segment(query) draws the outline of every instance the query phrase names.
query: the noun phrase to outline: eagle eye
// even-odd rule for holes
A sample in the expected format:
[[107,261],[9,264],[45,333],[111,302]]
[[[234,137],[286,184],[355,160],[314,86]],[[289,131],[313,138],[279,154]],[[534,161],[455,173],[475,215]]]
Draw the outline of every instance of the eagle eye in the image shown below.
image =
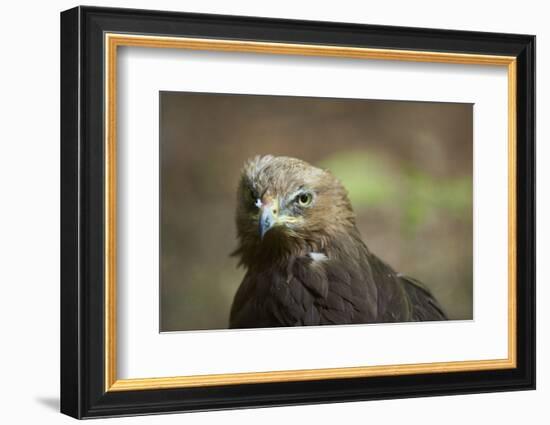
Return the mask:
[[297,196],[297,200],[298,204],[302,207],[305,207],[310,205],[313,199],[313,197],[311,193],[307,192],[303,193],[302,193]]

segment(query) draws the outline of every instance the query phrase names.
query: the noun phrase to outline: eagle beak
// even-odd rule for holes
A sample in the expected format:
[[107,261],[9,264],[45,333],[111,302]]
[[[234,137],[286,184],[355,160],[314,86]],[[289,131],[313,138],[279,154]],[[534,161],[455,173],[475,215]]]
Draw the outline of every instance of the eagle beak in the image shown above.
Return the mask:
[[272,227],[278,223],[278,203],[277,199],[273,200],[273,201],[266,204],[262,205],[260,212],[259,229],[260,237],[263,239],[265,235]]

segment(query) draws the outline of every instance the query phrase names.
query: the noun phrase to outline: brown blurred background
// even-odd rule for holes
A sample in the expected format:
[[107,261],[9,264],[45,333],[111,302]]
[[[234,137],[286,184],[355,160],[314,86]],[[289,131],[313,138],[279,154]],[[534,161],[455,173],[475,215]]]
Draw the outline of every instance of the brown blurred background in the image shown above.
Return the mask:
[[235,215],[236,189],[241,167],[247,158],[260,154],[293,156],[331,170],[348,189],[363,239],[372,251],[398,271],[419,279],[432,290],[451,319],[472,319],[473,272],[472,267],[472,144],[473,124],[472,105],[466,104],[338,99],[271,96],[160,92],[161,205],[160,314],[161,331],[212,329],[226,328],[233,296],[244,274],[230,254],[236,247]]

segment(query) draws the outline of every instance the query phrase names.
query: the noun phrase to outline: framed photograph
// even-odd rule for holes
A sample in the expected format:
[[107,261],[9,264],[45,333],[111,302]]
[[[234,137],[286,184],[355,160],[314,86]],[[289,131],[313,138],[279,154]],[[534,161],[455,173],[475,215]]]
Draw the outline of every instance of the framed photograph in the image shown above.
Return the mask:
[[61,13],[61,412],[79,418],[530,389],[535,388],[535,109],[535,36],[88,7],[78,7]]

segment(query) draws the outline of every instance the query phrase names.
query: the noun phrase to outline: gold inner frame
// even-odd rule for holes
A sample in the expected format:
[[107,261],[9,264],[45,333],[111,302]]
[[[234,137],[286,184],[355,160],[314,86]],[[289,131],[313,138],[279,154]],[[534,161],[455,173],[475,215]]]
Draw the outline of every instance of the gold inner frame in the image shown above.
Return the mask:
[[[105,135],[105,283],[105,391],[121,391],[242,384],[398,375],[505,369],[516,367],[516,209],[516,58],[512,56],[503,56],[381,49],[299,44],[152,36],[105,33]],[[117,50],[119,46],[240,52],[272,54],[315,56],[460,64],[505,66],[508,73],[508,357],[503,359],[443,362],[354,367],[275,371],[146,378],[118,379],[116,371],[117,354],[116,323],[116,161]]]

